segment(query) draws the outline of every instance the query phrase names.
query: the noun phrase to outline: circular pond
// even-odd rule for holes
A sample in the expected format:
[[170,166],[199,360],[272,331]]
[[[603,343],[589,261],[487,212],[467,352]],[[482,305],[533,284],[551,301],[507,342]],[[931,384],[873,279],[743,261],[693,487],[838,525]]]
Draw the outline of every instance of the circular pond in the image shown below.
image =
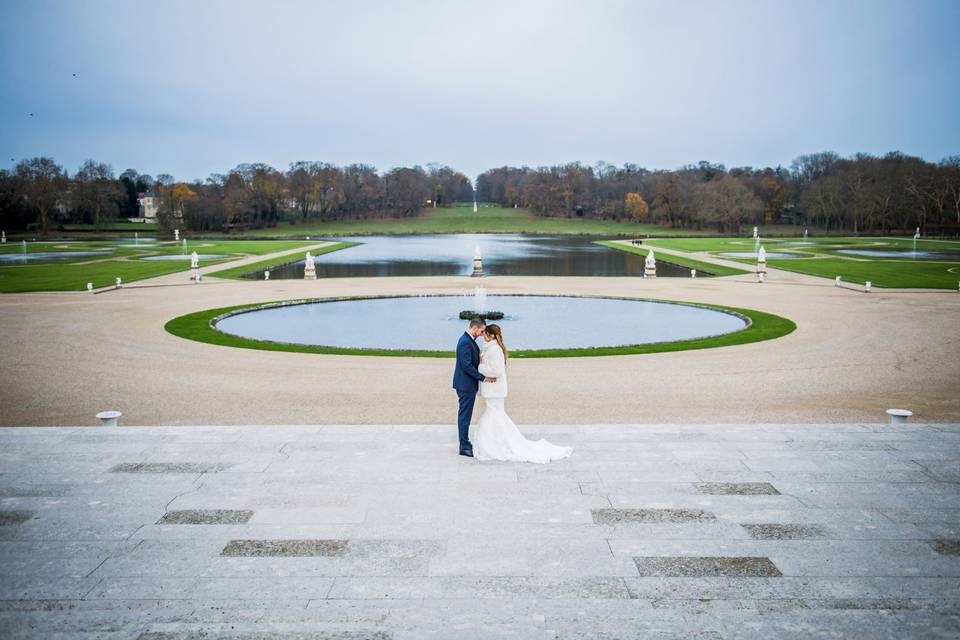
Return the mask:
[[[254,340],[327,347],[421,351],[451,351],[467,323],[458,317],[460,312],[472,306],[473,296],[419,296],[300,302],[244,310],[217,320],[214,328],[223,333]],[[523,350],[568,349],[659,343],[708,337],[736,332],[750,325],[744,317],[724,310],[677,303],[613,298],[496,295],[486,297],[487,309],[503,311],[505,318],[499,321],[509,348]]]
[[150,248],[159,246],[158,244],[150,243],[140,243],[129,242],[125,243],[121,243],[112,245],[112,246],[119,247]]
[[835,253],[840,254],[861,256],[865,257],[896,258],[913,258],[933,260],[960,260],[960,252],[954,252],[931,250],[920,250],[914,251],[910,249],[839,249]]
[[67,261],[82,258],[96,257],[110,255],[110,252],[102,251],[65,251],[61,252],[46,252],[18,253],[0,253],[0,263],[9,264],[36,262],[54,262]]
[[[747,251],[737,251],[733,252],[726,252],[715,254],[719,256],[737,258],[748,258],[755,259],[759,256],[757,252]],[[781,252],[767,252],[765,256],[769,259],[771,258],[778,259],[791,259],[809,257],[804,255]]]
[[[184,260],[191,260],[191,254],[172,254],[168,255],[149,256],[142,258],[142,260],[157,261]],[[228,257],[228,254],[198,254],[198,258],[201,260],[207,260],[218,259]]]

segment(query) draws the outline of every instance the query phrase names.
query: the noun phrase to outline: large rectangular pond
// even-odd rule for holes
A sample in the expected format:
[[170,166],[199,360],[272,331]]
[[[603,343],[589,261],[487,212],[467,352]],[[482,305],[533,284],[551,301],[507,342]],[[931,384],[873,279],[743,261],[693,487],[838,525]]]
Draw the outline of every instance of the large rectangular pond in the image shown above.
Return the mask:
[[[420,276],[469,276],[472,272],[475,246],[481,250],[485,275],[506,276],[643,276],[644,257],[596,244],[596,238],[576,236],[529,236],[513,234],[442,234],[438,235],[371,236],[342,239],[362,243],[357,246],[315,257],[316,274],[319,278],[342,277]],[[270,278],[303,279],[305,263],[302,259],[291,264],[270,268]],[[657,258],[657,273],[658,277],[690,277],[690,269],[667,263]],[[265,273],[261,270],[244,276],[262,280]]]

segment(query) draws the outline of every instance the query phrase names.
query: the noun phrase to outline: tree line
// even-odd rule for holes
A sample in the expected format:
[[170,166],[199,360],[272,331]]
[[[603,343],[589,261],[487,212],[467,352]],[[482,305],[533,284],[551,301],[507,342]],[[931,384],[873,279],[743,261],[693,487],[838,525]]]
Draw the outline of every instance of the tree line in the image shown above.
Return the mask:
[[[794,224],[853,234],[905,231],[919,227],[929,235],[960,235],[960,154],[934,163],[894,151],[882,156],[859,154],[845,158],[829,151],[797,157],[789,167],[731,168],[705,161],[673,170],[649,170],[633,164],[618,166],[602,162],[592,167],[577,163],[545,167],[501,167],[483,172],[476,180],[477,199],[510,207],[525,207],[540,215],[657,223],[677,228],[734,233],[749,225]],[[0,170],[0,223],[6,230],[31,229],[45,232],[67,223],[87,223],[96,226],[115,219],[138,217],[140,193],[155,195],[161,228],[177,226],[196,231],[230,231],[318,221],[414,216],[425,206],[448,206],[474,198],[472,182],[462,173],[448,166],[434,165],[395,168],[383,173],[366,164],[341,165],[301,160],[281,170],[262,163],[241,164],[224,174],[212,174],[205,180],[182,182],[165,173],[154,177],[129,169],[116,177],[109,165],[88,159],[72,175],[49,157],[24,159],[11,170]]]
[[930,234],[960,235],[960,154],[933,163],[894,151],[880,157],[861,153],[845,159],[830,151],[796,157],[789,168],[730,168],[705,161],[670,171],[651,171],[630,163],[620,167],[600,162],[594,168],[577,163],[545,167],[503,167],[486,171],[476,179],[479,198],[509,207],[526,207],[543,216],[561,216],[616,220],[638,220],[687,229],[708,229],[733,233],[745,225],[798,224],[853,234],[921,229]]
[[130,168],[116,177],[109,165],[88,159],[72,176],[51,158],[41,157],[22,160],[12,171],[0,170],[0,223],[6,229],[34,229],[45,232],[65,223],[84,223],[98,226],[108,221],[139,216],[141,193],[156,197],[158,223],[163,230],[176,226],[197,231],[221,231],[264,228],[283,223],[416,216],[424,206],[446,206],[474,198],[471,181],[462,173],[446,166],[434,165],[395,168],[381,174],[374,167],[360,163],[342,167],[322,162],[302,161],[291,163],[285,172],[262,163],[241,164],[224,174],[212,174],[204,181],[180,182],[167,173],[153,177]]

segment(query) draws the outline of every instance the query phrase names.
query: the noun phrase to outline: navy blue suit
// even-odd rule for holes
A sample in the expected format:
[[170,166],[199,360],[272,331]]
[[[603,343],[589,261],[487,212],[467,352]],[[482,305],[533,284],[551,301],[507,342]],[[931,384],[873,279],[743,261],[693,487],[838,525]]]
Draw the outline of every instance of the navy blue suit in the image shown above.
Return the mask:
[[458,420],[459,444],[461,451],[472,452],[472,446],[468,438],[469,427],[480,382],[486,378],[477,370],[480,359],[480,350],[474,339],[465,331],[458,341],[456,352],[456,364],[453,376],[453,388],[457,391],[459,403]]

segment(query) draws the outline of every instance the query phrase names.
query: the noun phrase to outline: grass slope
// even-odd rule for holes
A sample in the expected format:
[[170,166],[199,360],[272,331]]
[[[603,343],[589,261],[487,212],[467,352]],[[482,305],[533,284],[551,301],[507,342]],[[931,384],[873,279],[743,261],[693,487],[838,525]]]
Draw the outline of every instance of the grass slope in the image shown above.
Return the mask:
[[[302,254],[296,253],[279,256],[247,265],[230,268],[224,270],[211,272],[207,275],[220,278],[241,279],[243,275],[254,272],[297,261],[301,259]],[[311,251],[316,256],[348,248],[355,246],[360,243],[352,242],[341,242],[321,248]]]
[[284,225],[273,228],[247,231],[242,235],[258,237],[348,236],[353,235],[393,234],[478,233],[576,234],[626,236],[663,235],[685,235],[692,232],[655,225],[630,222],[619,222],[571,218],[538,217],[528,210],[490,206],[481,208],[474,214],[471,207],[460,207],[425,209],[420,215],[407,218],[374,219],[291,225]]
[[[658,258],[662,261],[697,270],[698,274],[708,274],[719,277],[733,275],[738,275],[750,273],[749,271],[729,267],[721,265],[717,265],[681,256],[661,254],[666,257]],[[646,256],[649,250],[644,248],[627,245],[611,241],[598,241],[595,243],[611,248],[639,255]]]
[[[614,347],[511,351],[510,356],[515,358],[582,357],[624,355],[680,351],[732,346],[774,339],[789,334],[796,329],[795,323],[786,318],[754,310],[714,305],[695,305],[710,308],[731,311],[750,318],[752,325],[743,330],[721,336],[681,341]],[[172,319],[164,326],[168,332],[182,338],[222,346],[273,351],[341,355],[420,357],[453,358],[454,352],[438,351],[366,349],[303,345],[253,340],[223,333],[210,326],[215,318],[234,311],[275,303],[265,302],[204,310]],[[332,298],[326,301],[366,298]]]

